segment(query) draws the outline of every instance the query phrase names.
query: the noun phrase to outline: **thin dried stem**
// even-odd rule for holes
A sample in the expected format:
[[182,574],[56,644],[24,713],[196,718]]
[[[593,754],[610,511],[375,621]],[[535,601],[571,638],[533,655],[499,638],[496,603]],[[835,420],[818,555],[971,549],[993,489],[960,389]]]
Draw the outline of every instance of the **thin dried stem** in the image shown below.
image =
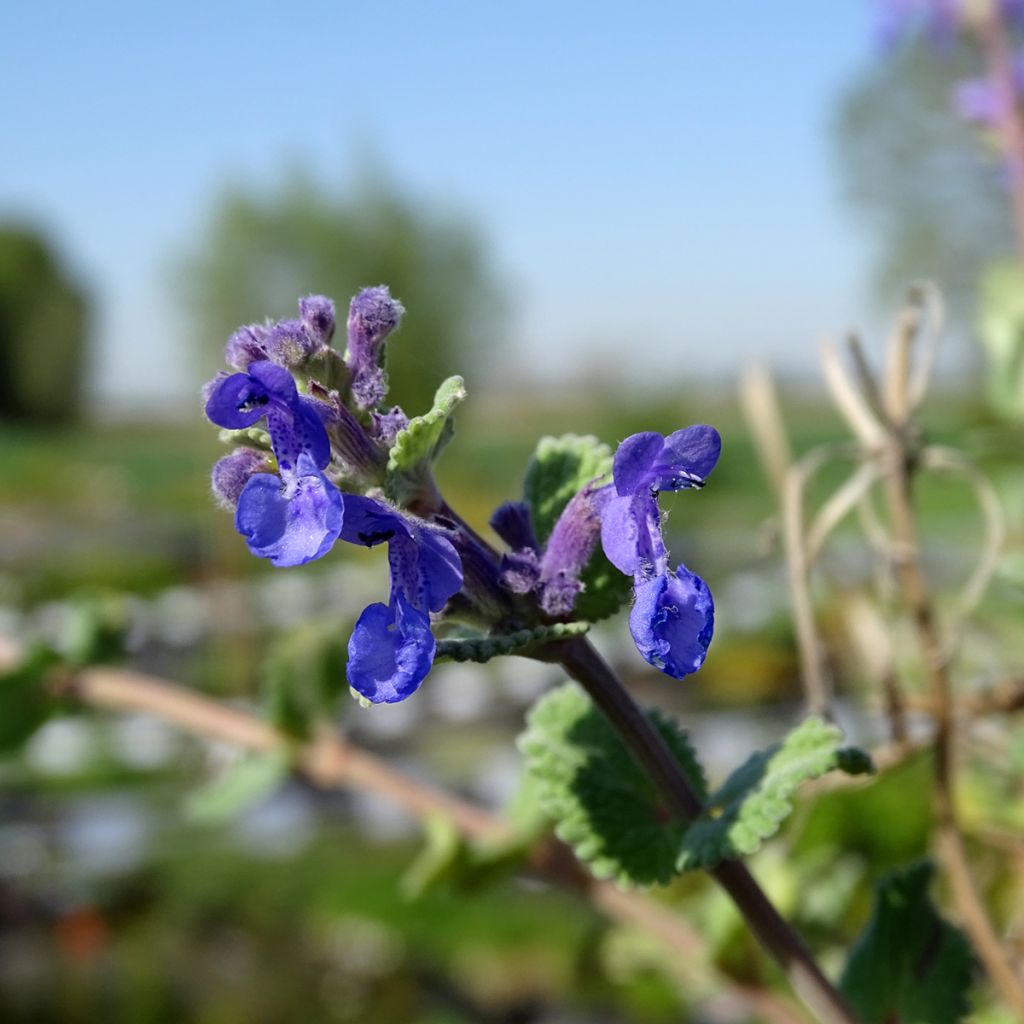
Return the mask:
[[911,286],[907,300],[919,305],[918,340],[919,355],[915,361],[907,387],[908,411],[911,415],[920,405],[927,394],[937,357],[939,343],[945,324],[945,306],[941,292],[932,281],[920,281]]
[[757,363],[745,368],[740,377],[739,390],[740,405],[748,424],[749,431],[767,480],[778,496],[782,493],[783,483],[792,461],[792,452],[781,411],[774,379],[770,371],[764,364]]
[[849,477],[821,508],[807,532],[805,545],[808,565],[812,566],[819,556],[828,538],[851,511],[859,505],[864,497],[880,477],[880,470],[876,463],[869,461],[860,464]]
[[872,411],[844,368],[834,345],[826,341],[821,348],[822,369],[827,386],[838,411],[854,434],[868,451],[878,450],[884,445],[886,429]]
[[932,699],[935,728],[933,790],[936,813],[936,845],[939,856],[944,865],[962,921],[986,970],[1008,1004],[1024,1018],[1024,986],[1009,962],[973,879],[958,822],[953,792],[955,768],[954,705],[947,655],[938,627],[927,583],[920,564],[917,531],[911,500],[911,463],[902,438],[894,433],[888,452],[887,494],[894,539],[902,552],[896,568],[903,595],[910,610],[927,676]]
[[823,653],[816,626],[809,577],[811,561],[806,541],[803,506],[806,487],[817,471],[835,457],[857,453],[858,449],[848,444],[822,445],[812,450],[791,466],[785,477],[782,498],[783,535],[795,628],[807,711],[811,714],[830,716],[831,694],[825,671]]
[[959,602],[959,616],[964,619],[976,608],[996,571],[1006,538],[1006,524],[1004,512],[996,490],[988,479],[966,455],[955,449],[942,446],[929,446],[920,453],[920,466],[935,471],[957,475],[968,482],[977,501],[985,524],[985,534],[976,567],[961,591]]
[[[246,712],[208,699],[159,678],[120,669],[93,668],[57,678],[56,689],[62,695],[103,710],[151,715],[194,736],[220,741],[258,752],[290,750],[298,770],[315,786],[326,789],[352,789],[382,797],[419,820],[441,814],[465,837],[476,842],[500,842],[514,837],[503,820],[468,802],[402,774],[385,761],[343,739],[330,729],[307,743],[298,743]],[[701,936],[668,907],[589,876],[563,844],[547,838],[526,854],[530,872],[539,878],[577,892],[608,917],[643,930],[680,955],[679,967],[687,982],[701,984],[700,964],[707,965],[707,948]],[[778,1024],[806,1024],[806,1018],[790,1003],[771,992],[753,989],[722,977],[727,992],[750,1011]]]

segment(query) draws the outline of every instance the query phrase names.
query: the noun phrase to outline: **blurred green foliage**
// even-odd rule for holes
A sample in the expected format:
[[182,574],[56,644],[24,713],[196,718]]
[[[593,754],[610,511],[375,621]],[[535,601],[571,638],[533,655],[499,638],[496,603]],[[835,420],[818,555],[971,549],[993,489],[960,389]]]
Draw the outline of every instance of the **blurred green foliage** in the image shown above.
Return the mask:
[[75,420],[80,412],[90,312],[87,296],[63,268],[54,250],[38,232],[24,226],[0,226],[0,419],[57,423]]
[[336,300],[340,330],[335,345],[343,351],[348,301],[362,287],[386,283],[410,313],[388,347],[389,397],[412,415],[427,411],[440,381],[454,373],[468,374],[487,365],[487,347],[496,343],[501,309],[500,290],[474,229],[464,219],[447,212],[428,213],[424,204],[412,202],[381,174],[366,170],[349,189],[329,189],[295,174],[269,194],[230,190],[215,209],[205,233],[183,267],[187,309],[194,311],[194,327],[204,380],[223,365],[223,345],[234,328],[264,316],[276,319],[297,316],[296,301],[302,295],[319,292]]

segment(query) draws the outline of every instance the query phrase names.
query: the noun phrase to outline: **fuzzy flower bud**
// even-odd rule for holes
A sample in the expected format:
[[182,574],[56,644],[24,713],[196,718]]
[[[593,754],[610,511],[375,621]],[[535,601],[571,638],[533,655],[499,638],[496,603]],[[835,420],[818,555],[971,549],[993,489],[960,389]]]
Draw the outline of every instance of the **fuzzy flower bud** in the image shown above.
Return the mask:
[[240,328],[231,335],[225,346],[225,360],[231,366],[240,371],[246,371],[252,362],[268,359],[266,343],[270,329],[267,325],[251,324]]
[[218,461],[213,467],[211,475],[211,487],[217,503],[226,510],[234,510],[237,505],[242,491],[252,476],[270,471],[272,461],[267,453],[246,447],[240,447]]
[[299,299],[300,318],[308,334],[318,348],[329,346],[335,332],[335,307],[333,301],[325,296],[311,295]]
[[270,329],[265,342],[266,351],[270,360],[288,369],[296,369],[301,367],[322,347],[310,333],[302,321],[291,319],[278,322]]
[[386,285],[362,289],[352,300],[348,317],[348,346],[345,361],[352,375],[352,392],[359,407],[365,409],[373,407],[382,401],[387,391],[387,378],[382,368],[386,338],[399,326],[405,308],[392,297]]

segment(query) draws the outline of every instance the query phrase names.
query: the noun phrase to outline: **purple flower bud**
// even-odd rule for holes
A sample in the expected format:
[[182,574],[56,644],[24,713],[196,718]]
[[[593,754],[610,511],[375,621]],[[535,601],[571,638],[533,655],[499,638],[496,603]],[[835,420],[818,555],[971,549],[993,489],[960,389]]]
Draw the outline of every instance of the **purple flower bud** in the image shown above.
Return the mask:
[[533,529],[529,507],[525,502],[506,502],[499,506],[491,516],[490,524],[495,533],[513,549],[517,550],[530,548],[536,550],[539,546]]
[[601,524],[595,503],[595,489],[589,484],[569,501],[552,530],[542,559],[539,585],[541,606],[550,615],[566,615],[572,610],[577,595],[584,588],[578,577],[586,566],[595,547],[601,530]]
[[220,459],[213,467],[211,475],[211,485],[215,499],[222,508],[233,511],[238,503],[241,493],[251,477],[257,474],[269,472],[272,467],[272,462],[268,454],[251,448],[241,447]]
[[301,368],[322,347],[319,342],[307,329],[301,320],[290,319],[281,321],[273,325],[268,334],[265,343],[268,358],[277,364],[289,369]]
[[316,295],[311,295],[299,299],[300,318],[317,349],[329,346],[335,332],[335,306],[332,300],[324,296]]
[[392,298],[386,285],[362,289],[351,301],[348,319],[348,347],[345,359],[352,376],[352,391],[359,408],[367,409],[381,402],[387,391],[387,378],[382,368],[385,340],[399,325],[404,309],[398,301]]
[[518,551],[502,554],[500,573],[500,584],[516,594],[526,594],[532,592],[540,579],[540,561],[535,551],[527,548]]
[[240,328],[231,335],[225,346],[225,359],[228,364],[241,371],[246,371],[251,362],[266,360],[268,356],[266,344],[269,328],[265,325],[252,324]]
[[383,413],[371,410],[371,430],[374,437],[384,446],[389,449],[393,446],[398,434],[408,426],[409,419],[402,409],[397,405]]

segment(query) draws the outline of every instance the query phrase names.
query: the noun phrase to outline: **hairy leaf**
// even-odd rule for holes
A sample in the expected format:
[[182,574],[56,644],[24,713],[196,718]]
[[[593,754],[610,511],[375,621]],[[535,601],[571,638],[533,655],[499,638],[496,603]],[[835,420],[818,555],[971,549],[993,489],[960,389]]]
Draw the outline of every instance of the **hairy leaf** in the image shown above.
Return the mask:
[[[538,541],[546,542],[561,512],[576,493],[593,480],[611,474],[612,454],[608,446],[592,436],[568,434],[557,438],[547,437],[541,439],[528,467],[524,481],[524,497],[530,509],[531,519]],[[612,566],[598,544],[581,578],[585,588],[577,599],[574,612],[579,618],[596,621],[614,614],[629,597],[631,581]]]
[[781,743],[756,753],[730,775],[726,781],[709,799],[704,813],[690,826],[682,840],[678,869],[711,868],[721,860],[757,852],[763,840],[774,834],[792,810],[792,796],[802,783],[841,766],[848,766],[860,774],[871,763],[866,754],[839,747],[844,736],[839,728],[813,716],[803,722]]
[[[518,741],[529,771],[538,782],[538,798],[544,811],[556,822],[556,834],[573,848],[598,877],[614,877],[621,885],[645,885],[668,882],[676,872],[675,864],[685,825],[665,807],[657,790],[598,709],[575,683],[569,683],[544,696],[529,713],[527,730]],[[702,796],[706,787],[703,771],[685,734],[668,718],[653,710],[648,715],[668,744],[693,785]]]
[[878,884],[871,920],[852,951],[840,982],[841,991],[863,1024],[954,1024],[968,1013],[967,992],[971,982],[973,963],[970,946],[962,933],[940,917],[927,893],[933,870],[927,861],[887,876]]

